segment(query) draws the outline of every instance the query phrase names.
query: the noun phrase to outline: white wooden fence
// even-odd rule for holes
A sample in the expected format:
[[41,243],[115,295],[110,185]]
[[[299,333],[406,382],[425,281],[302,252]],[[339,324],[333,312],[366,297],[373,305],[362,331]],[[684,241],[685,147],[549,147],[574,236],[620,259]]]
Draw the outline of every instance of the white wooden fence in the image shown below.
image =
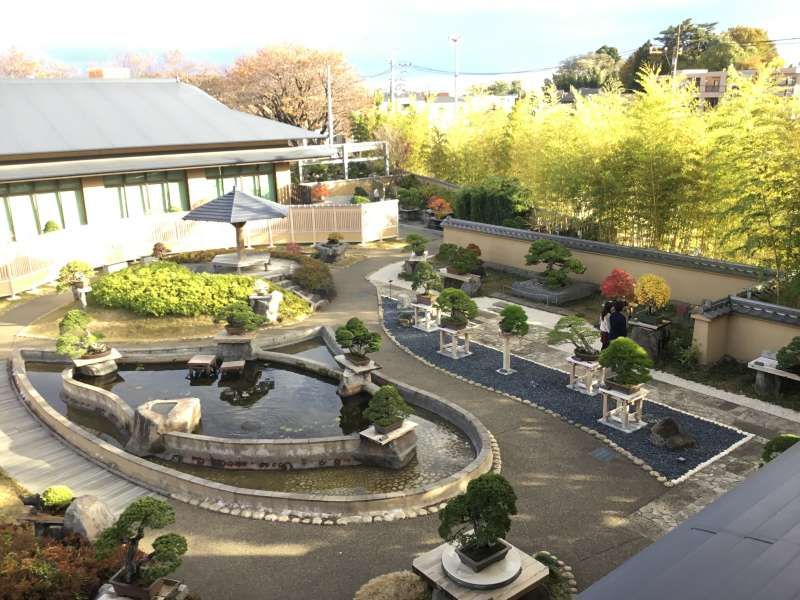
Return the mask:
[[[98,267],[133,260],[150,255],[155,242],[163,242],[172,252],[182,252],[235,246],[235,229],[228,224],[182,221],[183,212],[115,221],[111,223],[98,223],[41,235],[28,240],[6,244],[0,247],[0,297],[16,294],[54,280],[60,268],[69,260],[81,260]],[[285,219],[249,222],[245,228],[245,240],[249,245],[324,242],[329,232],[340,232],[347,242],[370,242],[398,236],[398,200],[386,200],[362,205],[294,205],[289,207],[289,215]]]

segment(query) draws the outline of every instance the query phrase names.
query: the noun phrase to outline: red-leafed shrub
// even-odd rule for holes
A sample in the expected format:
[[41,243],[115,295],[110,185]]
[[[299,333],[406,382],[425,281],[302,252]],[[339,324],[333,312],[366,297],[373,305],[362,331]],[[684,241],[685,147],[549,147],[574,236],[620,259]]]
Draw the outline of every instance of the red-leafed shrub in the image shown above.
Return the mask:
[[328,186],[324,183],[318,183],[312,188],[310,193],[312,200],[316,202],[320,202],[327,198],[330,194]]
[[434,214],[436,218],[441,219],[445,217],[453,212],[452,207],[448,201],[439,196],[433,196],[428,201],[427,206]]
[[630,301],[634,300],[635,286],[635,280],[633,276],[621,269],[616,268],[604,279],[600,286],[601,293],[605,298],[614,299],[624,299]]
[[468,250],[472,251],[476,256],[480,257],[482,253],[480,248],[477,244],[471,243],[469,243],[466,248]]

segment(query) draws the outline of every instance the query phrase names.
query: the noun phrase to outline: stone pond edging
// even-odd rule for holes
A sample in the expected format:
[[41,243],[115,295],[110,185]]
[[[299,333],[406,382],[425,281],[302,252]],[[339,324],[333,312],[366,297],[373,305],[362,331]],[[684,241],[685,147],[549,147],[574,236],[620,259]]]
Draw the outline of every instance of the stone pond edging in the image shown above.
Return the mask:
[[82,409],[100,414],[114,424],[118,430],[130,433],[133,425],[134,413],[133,409],[115,393],[82,382],[73,378],[74,371],[73,367],[67,367],[61,372],[62,390],[68,399],[68,403]]
[[[456,425],[469,437],[477,456],[462,470],[436,482],[401,492],[344,496],[304,494],[239,488],[186,474],[135,456],[98,438],[61,415],[32,386],[26,374],[23,353],[17,349],[9,364],[11,379],[21,400],[31,413],[58,436],[86,457],[125,478],[154,491],[187,503],[217,512],[272,521],[319,524],[324,525],[389,521],[434,513],[444,506],[444,502],[464,490],[471,479],[500,466],[497,444],[486,428],[473,416],[456,405],[434,395],[386,378],[380,380],[399,384],[408,394],[410,404],[417,404],[449,421],[457,419]],[[158,363],[164,355],[175,361],[186,358],[162,348],[145,354]],[[25,355],[31,360],[45,360],[48,356],[40,350]],[[256,350],[258,356],[275,360],[274,353]],[[282,355],[285,364],[304,359]],[[334,371],[328,367],[317,363],[320,370]],[[282,339],[277,345],[293,343]],[[133,359],[134,351],[127,354]]]

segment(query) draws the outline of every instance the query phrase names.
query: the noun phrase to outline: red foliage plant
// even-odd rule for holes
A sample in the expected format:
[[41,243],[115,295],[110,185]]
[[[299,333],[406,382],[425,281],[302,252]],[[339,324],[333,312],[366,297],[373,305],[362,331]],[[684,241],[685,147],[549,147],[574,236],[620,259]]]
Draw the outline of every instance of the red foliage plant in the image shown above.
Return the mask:
[[433,196],[428,201],[427,206],[434,214],[439,220],[452,213],[452,207],[445,199],[439,196]]
[[635,280],[633,276],[621,269],[615,268],[611,272],[603,281],[600,286],[601,293],[605,298],[612,299],[624,299],[629,301],[633,301],[634,297]]
[[472,251],[477,257],[481,256],[481,251],[480,247],[476,244],[472,243],[469,243],[466,248],[467,250]]
[[324,183],[317,183],[311,190],[311,198],[315,201],[321,201],[328,197],[330,193],[328,186]]

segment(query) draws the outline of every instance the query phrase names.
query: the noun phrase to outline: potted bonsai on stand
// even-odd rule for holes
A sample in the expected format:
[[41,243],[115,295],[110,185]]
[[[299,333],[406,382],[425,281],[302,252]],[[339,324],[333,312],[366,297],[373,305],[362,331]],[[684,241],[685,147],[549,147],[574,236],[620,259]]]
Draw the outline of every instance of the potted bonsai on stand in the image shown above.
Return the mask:
[[542,283],[547,287],[552,289],[565,287],[570,282],[568,274],[573,273],[580,274],[586,272],[586,267],[577,259],[572,257],[570,250],[557,242],[545,239],[540,239],[535,241],[530,245],[529,250],[525,257],[526,265],[532,265],[545,264],[545,270],[540,276]]
[[346,325],[338,327],[335,334],[336,342],[343,348],[350,351],[345,357],[355,365],[364,366],[369,364],[371,360],[366,354],[380,351],[381,339],[379,334],[368,330],[363,322],[359,319],[354,317],[347,321]]
[[650,371],[654,363],[645,350],[630,338],[621,337],[612,341],[608,347],[600,353],[598,361],[601,365],[613,372],[612,376],[605,379],[606,386],[628,394],[632,394],[641,388],[643,384],[651,380]]
[[441,276],[430,263],[424,262],[418,265],[411,277],[411,284],[412,290],[416,292],[422,288],[422,293],[418,292],[416,297],[417,303],[422,304],[431,305],[432,301],[431,290],[438,291],[442,290],[443,285]]
[[574,358],[582,361],[593,362],[598,360],[599,352],[593,346],[593,342],[600,339],[600,333],[584,319],[577,316],[571,315],[560,318],[553,329],[548,334],[548,344],[555,345],[567,342],[573,343],[574,349]]
[[112,556],[118,547],[125,546],[124,562],[121,569],[111,578],[110,582],[118,595],[144,600],[148,600],[164,592],[163,588],[165,584],[174,588],[179,582],[162,579],[179,567],[181,563],[181,556],[187,552],[187,543],[183,536],[173,533],[169,533],[159,536],[152,542],[153,552],[144,555],[139,549],[139,545],[147,529],[161,529],[174,523],[175,517],[174,509],[165,501],[144,495],[126,507],[113,526],[103,531],[95,544],[98,558],[103,560]]
[[315,246],[319,254],[319,258],[325,262],[332,263],[344,253],[347,246],[343,241],[343,235],[338,232],[332,232],[327,235],[327,241],[323,244],[316,244]]
[[629,336],[644,348],[650,357],[656,359],[665,347],[668,341],[670,320],[666,318],[671,292],[670,288],[664,279],[656,275],[650,274],[644,274],[636,282],[634,294],[636,304],[636,308],[629,322]]
[[527,314],[523,308],[518,305],[511,304],[503,308],[500,314],[501,318],[499,324],[500,332],[504,339],[503,356],[503,367],[496,372],[506,375],[516,372],[510,367],[510,340],[512,336],[523,336],[527,334],[529,330],[529,326],[527,320]]
[[74,309],[67,312],[59,324],[59,334],[56,344],[56,350],[59,354],[74,359],[90,359],[101,358],[110,354],[110,348],[102,340],[104,336],[100,333],[93,333],[87,328],[92,318],[82,310]]
[[495,473],[486,473],[469,482],[466,492],[451,499],[439,514],[440,522],[438,533],[446,541],[456,546],[456,551],[462,563],[475,572],[479,572],[494,563],[504,559],[511,547],[503,538],[507,535],[511,525],[510,516],[517,514],[516,496],[512,487],[504,477]]
[[439,196],[433,196],[428,201],[427,205],[430,216],[428,217],[427,227],[435,229],[442,229],[441,223],[448,216],[453,213],[451,204],[445,199]]
[[442,318],[442,325],[449,329],[463,329],[468,325],[469,319],[474,318],[477,314],[477,305],[466,293],[458,289],[450,288],[446,288],[441,292],[436,301],[436,306],[448,316]]
[[248,303],[244,301],[236,301],[226,306],[220,310],[215,319],[216,322],[226,321],[225,330],[230,335],[242,335],[248,332],[253,331],[265,323],[266,319],[264,316],[256,314]]
[[68,288],[71,289],[74,300],[80,302],[83,307],[86,308],[86,295],[91,289],[89,279],[94,275],[94,271],[90,265],[83,261],[75,260],[69,262],[60,269],[57,280],[57,290],[62,291]]
[[363,412],[363,416],[373,424],[377,433],[386,434],[402,426],[404,419],[414,412],[402,397],[397,389],[391,385],[384,385],[373,395],[367,407]]

